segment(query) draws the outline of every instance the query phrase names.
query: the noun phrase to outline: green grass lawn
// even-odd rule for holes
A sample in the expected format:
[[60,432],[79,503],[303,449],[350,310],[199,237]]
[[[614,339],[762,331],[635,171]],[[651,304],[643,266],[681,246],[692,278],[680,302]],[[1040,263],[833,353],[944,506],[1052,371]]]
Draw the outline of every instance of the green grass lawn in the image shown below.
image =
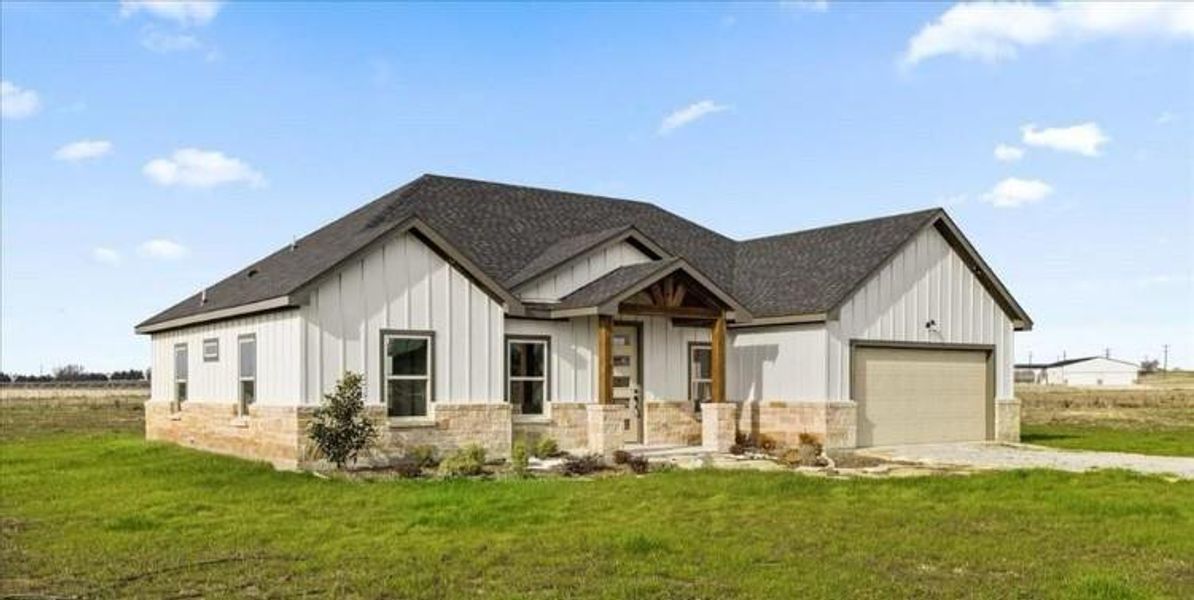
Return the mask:
[[1022,442],[1068,449],[1093,450],[1194,457],[1194,427],[1125,427],[1113,424],[1105,425],[1062,423],[1047,423],[1043,424],[1025,424],[1022,428]]
[[882,480],[826,480],[787,473],[673,472],[592,480],[408,481],[354,482],[272,471],[268,466],[143,441],[124,412],[109,423],[97,413],[73,410],[53,425],[23,409],[0,409],[0,594],[105,597],[298,597],[427,598],[454,597],[540,598],[891,597],[1096,598],[1194,597],[1194,484],[1115,472],[1080,475],[1040,471]]

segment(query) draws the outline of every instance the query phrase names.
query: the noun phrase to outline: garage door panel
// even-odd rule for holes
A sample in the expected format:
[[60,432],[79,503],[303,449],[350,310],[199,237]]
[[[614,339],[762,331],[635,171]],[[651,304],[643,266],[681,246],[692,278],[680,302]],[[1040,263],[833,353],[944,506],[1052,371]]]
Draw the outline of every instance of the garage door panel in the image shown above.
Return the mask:
[[980,350],[955,350],[861,347],[855,350],[855,398],[858,402],[859,446],[954,441],[986,440],[988,430],[989,374],[987,352]]

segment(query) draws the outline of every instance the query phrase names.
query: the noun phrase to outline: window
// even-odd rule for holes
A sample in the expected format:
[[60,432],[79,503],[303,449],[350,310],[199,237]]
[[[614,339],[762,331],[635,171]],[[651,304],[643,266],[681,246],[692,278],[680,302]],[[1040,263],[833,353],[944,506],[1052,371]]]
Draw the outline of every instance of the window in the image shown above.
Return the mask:
[[700,411],[700,403],[712,400],[712,366],[711,345],[701,343],[690,343],[689,348],[689,398],[694,402],[696,410]]
[[174,345],[174,399],[176,403],[181,404],[187,400],[188,360],[188,351],[186,343]]
[[547,359],[549,352],[549,342],[547,338],[507,338],[507,397],[515,414],[530,415],[542,415],[547,397]]
[[203,340],[203,346],[202,344],[204,362],[215,362],[219,360],[219,338],[211,338]]
[[254,334],[238,336],[238,371],[239,405],[241,414],[247,414],[249,406],[254,403],[255,399],[256,360],[257,356],[256,349],[256,340]]
[[428,404],[432,398],[432,352],[433,334],[413,332],[383,332],[382,338],[383,350],[383,392],[388,415],[394,417],[406,417],[427,416]]

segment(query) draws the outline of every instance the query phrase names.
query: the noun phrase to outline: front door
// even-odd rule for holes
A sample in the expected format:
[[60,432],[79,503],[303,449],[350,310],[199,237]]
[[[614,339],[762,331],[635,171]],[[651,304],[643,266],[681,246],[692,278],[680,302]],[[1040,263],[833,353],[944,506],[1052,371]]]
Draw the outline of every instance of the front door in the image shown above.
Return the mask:
[[627,417],[624,422],[625,441],[629,443],[641,442],[641,425],[643,412],[641,387],[639,379],[639,339],[637,327],[632,325],[615,325],[612,338],[613,384],[613,402],[627,407]]

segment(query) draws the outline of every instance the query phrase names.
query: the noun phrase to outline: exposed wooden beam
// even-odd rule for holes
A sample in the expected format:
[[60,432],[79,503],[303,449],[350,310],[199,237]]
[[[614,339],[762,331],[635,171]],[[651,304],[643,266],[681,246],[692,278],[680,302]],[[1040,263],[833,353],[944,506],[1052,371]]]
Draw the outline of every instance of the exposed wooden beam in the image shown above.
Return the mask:
[[698,318],[714,318],[725,315],[721,310],[701,307],[676,307],[670,308],[651,305],[623,304],[618,309],[619,314],[654,316],[664,316]]
[[712,402],[725,402],[726,380],[725,372],[726,362],[726,319],[723,312],[714,321],[711,331],[711,387]]
[[611,404],[613,400],[613,362],[612,357],[613,351],[612,342],[614,323],[612,316],[600,315],[598,319],[597,351],[598,375],[598,402],[602,404]]

